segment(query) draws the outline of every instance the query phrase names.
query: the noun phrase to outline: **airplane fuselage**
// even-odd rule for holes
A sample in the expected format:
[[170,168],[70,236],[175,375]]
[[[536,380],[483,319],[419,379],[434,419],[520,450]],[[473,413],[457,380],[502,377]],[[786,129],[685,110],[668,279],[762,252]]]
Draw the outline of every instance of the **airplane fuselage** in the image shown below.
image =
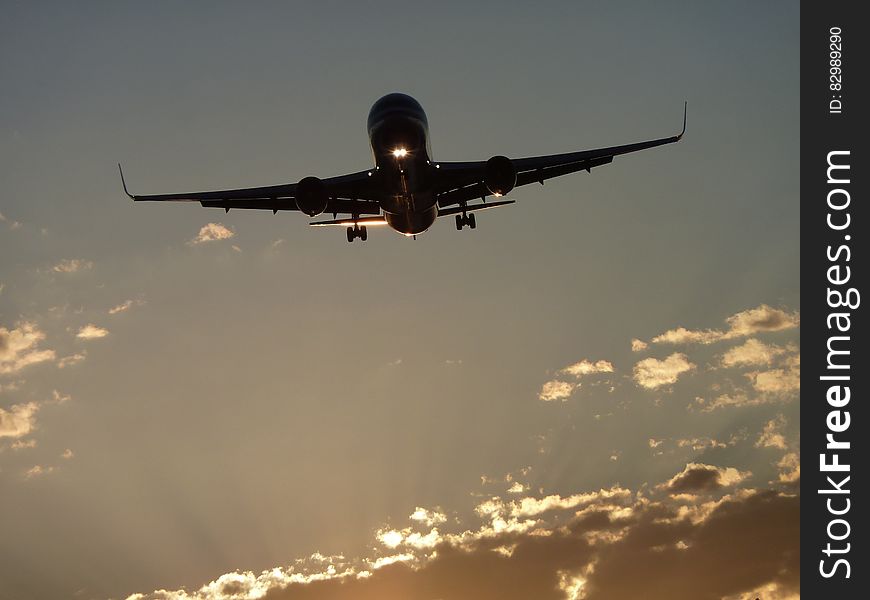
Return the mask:
[[419,103],[408,95],[393,92],[381,98],[373,105],[368,118],[368,132],[375,164],[372,176],[377,178],[384,195],[380,202],[387,224],[397,231],[406,235],[415,235],[426,231],[434,222],[437,217],[437,200],[434,184],[438,167],[432,162],[427,119],[425,113]]

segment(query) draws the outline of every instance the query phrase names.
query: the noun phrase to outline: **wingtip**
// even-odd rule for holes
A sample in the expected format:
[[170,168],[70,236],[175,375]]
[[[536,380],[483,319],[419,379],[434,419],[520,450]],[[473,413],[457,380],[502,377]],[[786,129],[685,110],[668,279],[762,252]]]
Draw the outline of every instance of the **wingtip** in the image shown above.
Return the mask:
[[687,116],[687,101],[684,101],[684,116],[683,120],[682,129],[679,135],[680,139],[683,136],[686,130]]
[[120,163],[118,163],[118,166],[123,189],[125,194],[131,199],[135,201],[136,199],[134,195],[130,194],[127,188],[122,168]]

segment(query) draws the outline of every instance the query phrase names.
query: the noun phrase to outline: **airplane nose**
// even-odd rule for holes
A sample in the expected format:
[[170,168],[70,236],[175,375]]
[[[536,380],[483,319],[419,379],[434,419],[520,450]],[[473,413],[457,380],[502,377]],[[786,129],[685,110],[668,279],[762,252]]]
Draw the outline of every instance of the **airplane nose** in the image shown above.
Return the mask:
[[416,120],[402,116],[393,116],[386,119],[372,131],[372,139],[376,146],[390,152],[400,148],[411,152],[422,145],[424,139],[422,127]]

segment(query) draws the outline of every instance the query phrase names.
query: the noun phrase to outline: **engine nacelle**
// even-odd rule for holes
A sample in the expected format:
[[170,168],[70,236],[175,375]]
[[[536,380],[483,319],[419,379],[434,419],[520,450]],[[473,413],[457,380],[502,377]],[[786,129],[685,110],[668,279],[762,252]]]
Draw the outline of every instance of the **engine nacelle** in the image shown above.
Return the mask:
[[499,196],[503,196],[510,192],[516,185],[517,175],[516,169],[511,160],[504,156],[495,156],[486,161],[484,183],[487,189],[493,194]]
[[310,176],[304,178],[298,182],[296,190],[295,201],[298,209],[302,212],[311,217],[317,216],[325,211],[327,207],[329,198],[323,181],[316,177]]

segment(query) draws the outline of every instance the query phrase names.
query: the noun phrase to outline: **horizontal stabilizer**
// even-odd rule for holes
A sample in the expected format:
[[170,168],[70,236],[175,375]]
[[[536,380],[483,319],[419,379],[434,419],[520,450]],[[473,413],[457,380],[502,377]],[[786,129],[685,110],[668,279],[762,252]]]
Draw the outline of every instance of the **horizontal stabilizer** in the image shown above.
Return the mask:
[[383,216],[374,216],[376,217],[350,218],[339,219],[333,220],[312,222],[308,224],[311,226],[317,227],[336,226],[345,226],[362,225],[369,226],[386,225],[387,223]]
[[459,206],[447,208],[439,208],[438,212],[438,216],[441,217],[470,212],[490,209],[515,203],[515,200],[505,200],[503,201],[492,202],[473,205],[468,205],[464,208]]

